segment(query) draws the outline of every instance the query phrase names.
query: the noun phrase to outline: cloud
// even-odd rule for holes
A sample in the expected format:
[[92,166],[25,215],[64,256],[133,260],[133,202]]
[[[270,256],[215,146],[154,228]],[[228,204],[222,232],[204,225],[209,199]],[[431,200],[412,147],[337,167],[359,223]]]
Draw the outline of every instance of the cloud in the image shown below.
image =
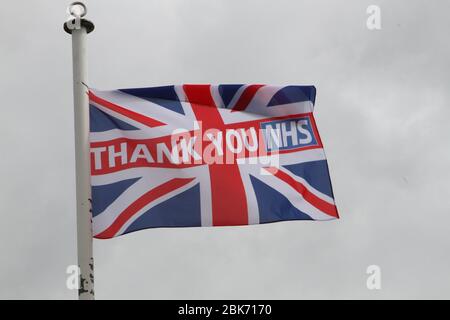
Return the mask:
[[[450,287],[447,274],[450,266],[448,233],[450,200],[448,189],[450,152],[448,123],[450,95],[446,87],[449,82],[449,44],[444,35],[450,24],[445,15],[450,6],[446,1],[379,1],[382,12],[382,30],[373,32],[366,29],[366,8],[372,1],[346,1],[344,5],[335,1],[188,1],[88,1],[89,16],[96,24],[96,29],[89,37],[89,85],[104,89],[186,83],[229,83],[314,84],[318,89],[316,117],[329,160],[334,190],[342,220],[320,223],[293,222],[241,228],[165,229],[143,231],[107,241],[95,241],[96,289],[99,298],[447,298]],[[5,40],[0,48],[0,57],[3,63],[0,81],[2,108],[0,175],[0,214],[3,222],[0,243],[2,253],[0,298],[76,298],[76,293],[65,288],[66,266],[76,263],[75,188],[70,37],[62,31],[66,4],[47,0],[33,3],[9,2],[0,13],[0,29]],[[366,266],[378,264],[382,271],[383,290],[376,292],[366,290]]]

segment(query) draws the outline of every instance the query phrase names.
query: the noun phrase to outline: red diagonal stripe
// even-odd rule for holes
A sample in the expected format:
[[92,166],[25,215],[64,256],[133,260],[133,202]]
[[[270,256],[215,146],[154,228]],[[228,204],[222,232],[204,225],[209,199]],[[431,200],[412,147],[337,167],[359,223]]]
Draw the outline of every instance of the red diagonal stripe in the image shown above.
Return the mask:
[[175,190],[191,182],[195,178],[175,178],[154,188],[149,191],[136,200],[119,215],[116,219],[107,229],[100,233],[95,236],[95,238],[103,239],[110,238],[114,237],[124,224],[131,218],[140,210],[148,204],[153,201],[161,197],[166,194]]
[[251,85],[246,88],[241,95],[239,99],[233,108],[232,111],[241,111],[247,108],[248,105],[251,101],[259,89],[265,85],[254,84],[256,85]]
[[337,210],[335,205],[329,203],[318,197],[307,189],[306,186],[296,180],[281,170],[275,167],[267,167],[265,169],[276,177],[285,182],[295,189],[299,193],[300,193],[305,200],[318,209],[323,212],[329,215],[334,217],[339,218]]
[[90,100],[103,106],[104,107],[109,109],[120,114],[150,127],[155,127],[165,125],[165,123],[159,121],[154,119],[135,112],[123,107],[108,101],[97,96],[91,91],[89,91],[89,96]]

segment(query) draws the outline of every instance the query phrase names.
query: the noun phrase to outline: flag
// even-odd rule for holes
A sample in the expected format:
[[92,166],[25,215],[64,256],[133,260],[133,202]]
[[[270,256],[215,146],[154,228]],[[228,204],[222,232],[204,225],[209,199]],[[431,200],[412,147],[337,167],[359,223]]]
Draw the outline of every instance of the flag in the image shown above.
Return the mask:
[[115,90],[111,91],[90,90],[90,147],[93,233],[96,238],[106,239],[147,228],[167,227],[229,226],[258,224],[290,220],[329,220],[338,218],[331,185],[326,157],[313,115],[316,89],[312,86],[226,85],[184,85]]

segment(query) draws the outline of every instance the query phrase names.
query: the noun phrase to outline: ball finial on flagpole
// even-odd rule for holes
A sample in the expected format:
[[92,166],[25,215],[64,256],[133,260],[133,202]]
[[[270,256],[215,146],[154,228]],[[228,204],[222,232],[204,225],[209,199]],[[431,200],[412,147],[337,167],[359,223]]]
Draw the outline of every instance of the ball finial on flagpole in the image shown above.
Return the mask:
[[80,17],[84,17],[87,13],[87,8],[85,4],[79,1],[77,1],[70,4],[67,10],[69,14],[75,17],[77,16]]
[[69,16],[67,20],[64,24],[64,29],[67,33],[72,34],[73,29],[79,29],[83,26],[85,28],[87,33],[89,33],[93,31],[95,27],[93,23],[89,20],[84,18],[87,13],[87,8],[85,4],[79,1],[71,3],[67,9]]

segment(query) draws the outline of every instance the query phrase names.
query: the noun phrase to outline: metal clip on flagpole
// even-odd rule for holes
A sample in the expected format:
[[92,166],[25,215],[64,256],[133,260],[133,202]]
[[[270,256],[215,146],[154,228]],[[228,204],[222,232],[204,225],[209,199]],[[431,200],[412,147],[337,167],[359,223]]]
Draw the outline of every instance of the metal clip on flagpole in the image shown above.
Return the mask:
[[93,258],[92,231],[91,204],[90,167],[89,128],[89,105],[87,88],[83,85],[87,82],[86,35],[94,30],[94,24],[84,18],[87,12],[86,6],[80,2],[74,2],[68,8],[69,18],[64,24],[64,30],[72,36],[73,76],[74,111],[76,168],[77,236],[77,243],[79,274],[79,286],[78,295],[80,300],[90,300],[94,299],[94,281]]

